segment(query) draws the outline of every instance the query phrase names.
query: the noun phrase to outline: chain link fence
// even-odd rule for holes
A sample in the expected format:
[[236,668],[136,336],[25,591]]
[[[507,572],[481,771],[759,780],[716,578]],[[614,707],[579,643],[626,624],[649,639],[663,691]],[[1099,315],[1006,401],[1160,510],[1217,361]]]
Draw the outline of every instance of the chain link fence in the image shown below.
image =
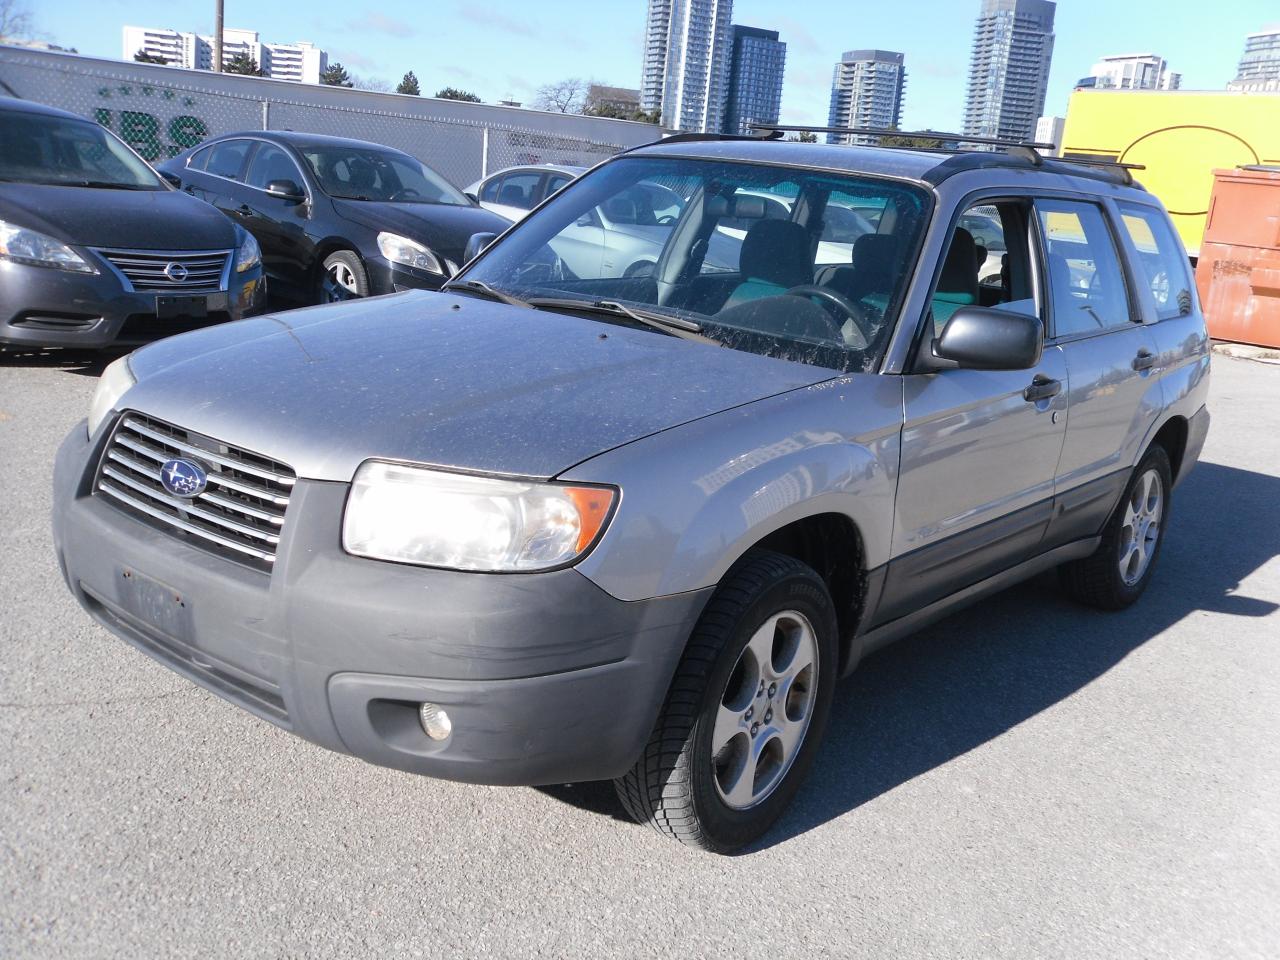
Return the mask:
[[349,137],[388,145],[411,154],[461,188],[507,165],[533,163],[592,165],[622,150],[657,139],[661,132],[652,125],[461,102],[439,100],[91,58],[72,54],[0,46],[0,94],[58,107],[92,119],[112,130],[151,162],[160,162],[210,137],[237,131],[279,129]]

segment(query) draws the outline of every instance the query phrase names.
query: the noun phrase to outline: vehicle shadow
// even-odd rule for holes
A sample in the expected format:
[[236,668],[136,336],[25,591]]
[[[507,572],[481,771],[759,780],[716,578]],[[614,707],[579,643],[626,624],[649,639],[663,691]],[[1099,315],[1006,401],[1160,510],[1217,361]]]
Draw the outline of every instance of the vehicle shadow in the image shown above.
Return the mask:
[[[1199,610],[1257,619],[1276,611],[1277,603],[1236,593],[1239,582],[1280,553],[1280,522],[1273,511],[1280,500],[1280,478],[1205,462],[1175,491],[1171,524],[1155,576],[1146,594],[1133,608],[1116,614],[1084,609],[1063,598],[1049,574],[981,602],[870,657],[839,687],[822,749],[805,785],[777,825],[745,854],[766,849],[819,826],[904,783],[991,740],[1091,683],[1144,643]],[[626,819],[608,783],[543,788],[546,793],[581,808]]]
[[37,367],[62,370],[69,373],[98,378],[109,363],[131,351],[132,347],[109,347],[99,350],[56,348],[11,348],[0,353],[0,370],[9,367]]

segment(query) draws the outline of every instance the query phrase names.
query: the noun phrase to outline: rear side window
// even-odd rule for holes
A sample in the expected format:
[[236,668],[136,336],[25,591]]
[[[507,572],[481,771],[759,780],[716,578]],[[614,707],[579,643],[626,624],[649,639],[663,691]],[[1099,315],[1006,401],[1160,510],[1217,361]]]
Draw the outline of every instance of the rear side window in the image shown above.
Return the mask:
[[1036,210],[1045,249],[1050,299],[1053,309],[1054,336],[1061,337],[1092,334],[1124,326],[1131,322],[1127,291],[1115,241],[1101,208],[1091,203],[1054,200],[1036,200]]
[[211,145],[203,148],[195,152],[189,159],[187,165],[189,169],[205,170],[209,158],[215,148]]
[[214,145],[205,169],[211,174],[233,180],[239,180],[243,171],[245,158],[252,144],[250,140],[228,140]]
[[499,204],[525,210],[531,209],[534,205],[535,194],[541,177],[540,173],[518,173],[509,175],[503,178],[497,193],[496,202]]
[[1154,302],[1159,319],[1163,320],[1189,314],[1193,307],[1189,263],[1167,220],[1160,211],[1137,204],[1119,203],[1123,224],[1138,253],[1142,266],[1145,284]]

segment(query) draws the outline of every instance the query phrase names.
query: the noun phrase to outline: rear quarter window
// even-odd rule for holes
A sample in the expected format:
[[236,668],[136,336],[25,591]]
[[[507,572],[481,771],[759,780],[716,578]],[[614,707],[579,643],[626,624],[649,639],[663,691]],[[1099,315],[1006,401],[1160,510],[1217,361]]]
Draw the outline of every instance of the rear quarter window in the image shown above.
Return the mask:
[[1140,295],[1148,297],[1153,302],[1159,319],[1163,320],[1191,314],[1193,307],[1189,262],[1162,211],[1138,204],[1120,202],[1119,207],[1124,228],[1137,251],[1143,273]]

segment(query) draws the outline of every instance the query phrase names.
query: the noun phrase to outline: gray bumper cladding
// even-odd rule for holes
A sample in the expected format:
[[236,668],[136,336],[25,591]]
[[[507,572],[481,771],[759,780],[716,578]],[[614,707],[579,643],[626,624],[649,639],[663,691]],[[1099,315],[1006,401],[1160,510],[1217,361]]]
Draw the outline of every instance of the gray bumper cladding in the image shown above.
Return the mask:
[[[572,569],[529,575],[485,575],[419,568],[350,557],[340,547],[340,523],[348,485],[301,480],[293,492],[274,569],[270,574],[232,562],[90,493],[92,471],[105,428],[92,450],[82,423],[63,441],[55,468],[54,534],[60,563],[73,593],[96,620],[127,642],[213,692],[322,746],[406,771],[485,784],[536,784],[609,778],[626,771],[646,741],[690,631],[709,595],[709,590],[637,602],[618,601]],[[418,706],[426,700],[447,709],[453,732],[442,742],[429,739],[418,724]]]

